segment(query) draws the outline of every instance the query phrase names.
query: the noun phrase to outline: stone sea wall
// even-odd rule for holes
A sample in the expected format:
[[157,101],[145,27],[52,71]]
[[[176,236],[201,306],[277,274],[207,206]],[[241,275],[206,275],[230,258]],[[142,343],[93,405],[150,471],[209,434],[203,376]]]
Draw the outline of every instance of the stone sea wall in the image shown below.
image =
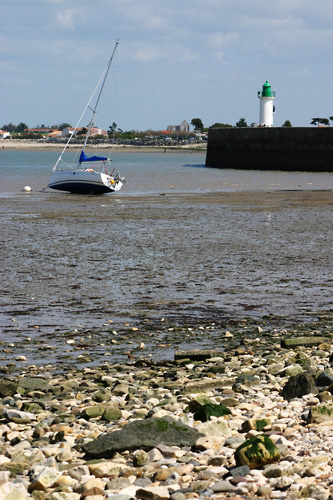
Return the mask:
[[217,128],[209,130],[206,165],[210,167],[252,170],[273,170],[329,172],[333,171],[333,128],[326,127],[322,128],[302,128],[298,127],[284,128]]

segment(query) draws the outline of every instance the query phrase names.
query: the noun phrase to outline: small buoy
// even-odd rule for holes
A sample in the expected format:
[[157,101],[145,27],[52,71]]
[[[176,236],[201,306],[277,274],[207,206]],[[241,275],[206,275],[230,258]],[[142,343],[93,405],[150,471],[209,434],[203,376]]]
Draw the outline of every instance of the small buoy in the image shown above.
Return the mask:
[[21,190],[24,192],[31,192],[32,190],[30,186],[26,186]]

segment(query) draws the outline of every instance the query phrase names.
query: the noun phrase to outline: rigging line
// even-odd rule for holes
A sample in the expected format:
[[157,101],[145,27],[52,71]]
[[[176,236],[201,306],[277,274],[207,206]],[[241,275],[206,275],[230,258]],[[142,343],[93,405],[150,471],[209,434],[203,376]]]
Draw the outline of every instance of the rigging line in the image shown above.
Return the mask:
[[[94,118],[101,95],[105,84],[106,79],[108,75],[111,64],[117,47],[119,43],[119,41],[117,40],[111,56],[109,60],[105,71],[104,72],[104,78],[97,98],[91,119],[89,123],[89,126],[85,141],[83,147],[83,151],[84,151],[88,141]],[[101,77],[100,82],[102,79]]]
[[[91,102],[104,77],[103,85],[104,87],[105,80],[109,70],[113,57],[119,41],[117,40],[112,54],[110,59],[99,80],[90,98],[81,115],[69,137],[68,141],[66,142],[65,146],[62,151],[61,154],[53,168],[54,171],[61,160],[63,155],[67,148],[75,132],[79,125]],[[101,92],[100,93],[95,107],[95,111],[97,106],[97,105]],[[87,146],[85,142],[84,147]],[[91,130],[91,125],[90,128]]]

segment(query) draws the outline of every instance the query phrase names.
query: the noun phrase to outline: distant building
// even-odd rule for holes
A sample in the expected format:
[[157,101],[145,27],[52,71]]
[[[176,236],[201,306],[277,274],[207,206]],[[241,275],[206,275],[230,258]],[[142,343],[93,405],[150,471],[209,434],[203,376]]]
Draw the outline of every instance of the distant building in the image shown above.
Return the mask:
[[[87,130],[87,127],[81,127],[76,129],[69,127],[62,129],[62,135],[63,137],[67,137],[73,133],[75,131],[74,136],[80,134],[80,131],[84,128]],[[90,132],[90,136],[101,135],[106,136],[107,138],[108,134],[107,131],[104,130],[96,127],[92,127]]]
[[61,138],[62,136],[62,132],[58,130],[55,130],[51,132],[52,133],[47,134],[47,138]]
[[187,121],[185,120],[184,119],[180,125],[168,125],[167,130],[169,132],[174,132],[178,131],[183,132],[189,132],[189,127],[190,127]]
[[11,134],[10,133],[6,131],[0,130],[0,139],[11,138]]

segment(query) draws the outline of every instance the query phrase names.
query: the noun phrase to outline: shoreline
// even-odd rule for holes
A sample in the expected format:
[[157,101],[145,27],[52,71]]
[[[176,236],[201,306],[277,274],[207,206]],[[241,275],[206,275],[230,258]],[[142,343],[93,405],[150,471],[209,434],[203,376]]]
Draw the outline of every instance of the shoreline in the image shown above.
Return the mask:
[[[164,152],[178,153],[182,152],[186,153],[193,152],[199,152],[206,153],[207,147],[201,145],[196,147],[192,145],[176,146],[140,146],[121,144],[114,145],[110,144],[98,144],[96,145],[88,145],[86,150],[111,150],[114,152],[139,153],[139,152],[146,153],[152,152],[153,153],[166,153]],[[11,140],[6,142],[2,141],[0,143],[0,150],[8,150],[13,151],[17,150],[24,151],[42,150],[57,151],[61,151],[65,148],[65,143],[49,143],[26,140]],[[82,144],[70,144],[69,149],[82,149]]]

